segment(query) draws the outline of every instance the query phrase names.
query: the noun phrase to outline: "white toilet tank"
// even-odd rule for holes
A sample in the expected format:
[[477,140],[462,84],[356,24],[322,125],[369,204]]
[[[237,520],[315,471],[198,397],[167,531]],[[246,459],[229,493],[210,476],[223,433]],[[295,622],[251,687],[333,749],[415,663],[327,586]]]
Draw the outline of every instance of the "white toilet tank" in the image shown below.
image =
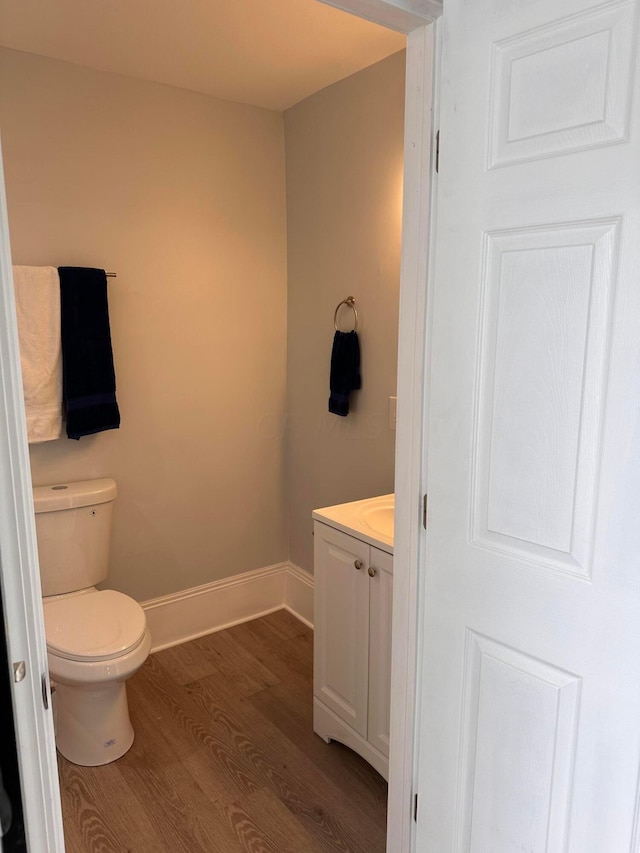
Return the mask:
[[94,586],[106,578],[108,571],[111,526],[113,502],[117,495],[117,488],[114,479],[105,478],[78,482],[34,487],[33,491],[42,593],[44,597],[62,594]]

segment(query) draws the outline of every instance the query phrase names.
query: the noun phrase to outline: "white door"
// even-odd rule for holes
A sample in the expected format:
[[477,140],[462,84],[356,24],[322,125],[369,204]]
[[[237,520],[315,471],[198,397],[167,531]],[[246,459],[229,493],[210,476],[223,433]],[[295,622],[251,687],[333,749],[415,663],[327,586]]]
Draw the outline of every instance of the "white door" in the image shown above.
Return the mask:
[[587,0],[446,0],[444,7],[440,110],[440,139],[427,479],[429,499],[424,595],[417,828],[414,849],[420,853],[636,853],[639,844],[640,696],[640,113],[637,53],[639,3]]

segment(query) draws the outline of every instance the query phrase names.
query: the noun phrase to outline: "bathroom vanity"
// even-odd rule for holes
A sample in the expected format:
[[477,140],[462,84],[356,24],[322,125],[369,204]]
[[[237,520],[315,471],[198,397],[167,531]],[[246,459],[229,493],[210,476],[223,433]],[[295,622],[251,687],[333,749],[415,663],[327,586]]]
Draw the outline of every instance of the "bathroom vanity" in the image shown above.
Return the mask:
[[318,509],[313,512],[315,591],[314,618],[314,731],[326,741],[337,740],[361,754],[386,780],[388,776],[393,545],[394,494]]

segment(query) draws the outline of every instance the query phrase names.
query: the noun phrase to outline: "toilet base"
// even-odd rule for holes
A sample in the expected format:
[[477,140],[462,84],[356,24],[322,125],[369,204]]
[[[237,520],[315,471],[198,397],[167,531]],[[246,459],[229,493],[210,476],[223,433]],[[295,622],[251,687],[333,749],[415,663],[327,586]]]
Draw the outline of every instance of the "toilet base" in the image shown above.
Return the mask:
[[56,682],[55,702],[56,706],[56,720],[55,729],[57,750],[70,762],[83,766],[98,766],[117,760],[129,750],[134,740],[134,733],[129,716],[125,682],[112,682],[108,684],[75,686]]

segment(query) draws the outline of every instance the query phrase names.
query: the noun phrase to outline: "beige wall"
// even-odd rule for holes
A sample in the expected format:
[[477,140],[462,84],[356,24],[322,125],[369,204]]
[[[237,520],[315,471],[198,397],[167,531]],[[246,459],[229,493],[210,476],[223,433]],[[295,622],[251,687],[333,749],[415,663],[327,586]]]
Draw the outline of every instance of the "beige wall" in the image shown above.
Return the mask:
[[[290,559],[311,572],[313,553],[311,509],[393,491],[395,433],[388,427],[388,398],[395,394],[396,382],[403,151],[404,51],[312,96],[285,112],[288,249],[288,419],[287,426]],[[353,408],[345,420],[327,412],[334,307],[349,294],[356,297],[362,358],[362,390],[352,396]]]
[[283,124],[280,114],[3,49],[0,54],[0,115],[14,264],[102,266],[119,274],[109,285],[110,311],[122,429],[75,441],[63,439],[31,448],[34,484],[113,475],[121,490],[116,506],[109,584],[142,600],[287,559],[282,435],[273,425],[283,423],[286,388],[286,255]]
[[[14,263],[103,266],[119,274],[108,286],[122,429],[74,441],[63,439],[30,448],[34,484],[112,475],[118,482],[109,584],[142,601],[290,558],[312,572],[311,509],[393,490],[394,432],[388,428],[388,397],[395,394],[397,337],[404,86],[404,52],[313,95],[283,115],[9,50],[0,50],[0,114]],[[349,294],[357,297],[364,388],[353,397],[352,413],[344,420],[326,412],[334,306]],[[285,132],[287,231],[285,217]]]

